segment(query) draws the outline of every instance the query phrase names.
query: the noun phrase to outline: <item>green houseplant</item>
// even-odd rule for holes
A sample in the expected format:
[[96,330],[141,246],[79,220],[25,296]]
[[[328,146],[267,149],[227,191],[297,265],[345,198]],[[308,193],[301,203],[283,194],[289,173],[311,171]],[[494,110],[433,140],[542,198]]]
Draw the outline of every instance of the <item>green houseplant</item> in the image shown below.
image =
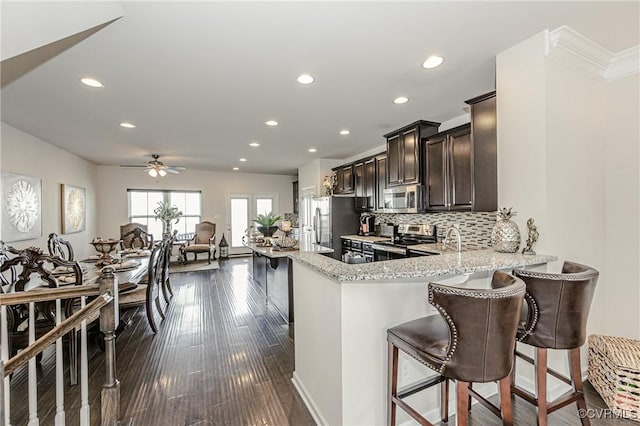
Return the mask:
[[177,224],[180,218],[183,214],[178,208],[179,207],[172,206],[167,202],[163,201],[159,201],[158,206],[154,209],[155,217],[163,222],[163,235],[171,233],[171,224],[174,219]]
[[271,237],[278,228],[275,224],[280,220],[281,220],[281,216],[277,215],[272,212],[270,212],[265,215],[263,214],[258,214],[256,218],[253,221],[258,225],[257,230],[262,233],[266,237]]

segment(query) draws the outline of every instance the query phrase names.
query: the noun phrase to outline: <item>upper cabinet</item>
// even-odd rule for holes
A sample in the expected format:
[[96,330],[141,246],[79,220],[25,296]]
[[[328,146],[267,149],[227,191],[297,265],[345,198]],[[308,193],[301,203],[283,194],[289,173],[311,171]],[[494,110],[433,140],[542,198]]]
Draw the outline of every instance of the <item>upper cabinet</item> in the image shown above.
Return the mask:
[[333,169],[336,173],[337,177],[337,184],[334,193],[339,194],[350,194],[354,192],[354,183],[353,164],[348,164],[350,165],[341,166],[337,168]]
[[355,198],[355,206],[357,211],[369,211],[376,208],[377,183],[376,162],[376,158],[370,158],[368,159],[359,161],[354,164]]
[[495,92],[467,101],[471,106],[471,123],[425,138],[423,148],[425,161],[424,176],[425,189],[424,206],[426,211],[461,210],[484,211],[497,211],[497,176],[496,143]]
[[386,189],[387,175],[387,155],[383,154],[375,157],[376,169],[376,195],[375,210],[382,211],[384,208],[384,190]]
[[387,140],[387,157],[386,161],[387,179],[387,185],[391,186],[406,185],[420,183],[422,179],[421,166],[422,165],[420,143],[421,139],[437,133],[440,123],[425,121],[421,120],[390,133],[384,136]]
[[293,213],[298,214],[299,212],[299,185],[298,181],[294,181],[292,184],[293,188],[292,187],[293,197]]

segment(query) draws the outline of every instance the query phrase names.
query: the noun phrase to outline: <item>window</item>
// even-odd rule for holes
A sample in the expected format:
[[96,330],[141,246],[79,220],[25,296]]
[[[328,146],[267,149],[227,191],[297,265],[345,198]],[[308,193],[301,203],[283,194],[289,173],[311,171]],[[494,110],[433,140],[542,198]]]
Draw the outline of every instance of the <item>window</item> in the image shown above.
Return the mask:
[[155,239],[160,239],[162,235],[162,222],[156,219],[153,211],[157,206],[159,201],[165,201],[178,208],[183,214],[178,223],[172,223],[172,230],[177,230],[179,234],[194,233],[196,224],[201,222],[201,191],[164,191],[160,190],[154,191],[128,189],[129,207],[129,221],[147,225],[149,233],[153,235]]

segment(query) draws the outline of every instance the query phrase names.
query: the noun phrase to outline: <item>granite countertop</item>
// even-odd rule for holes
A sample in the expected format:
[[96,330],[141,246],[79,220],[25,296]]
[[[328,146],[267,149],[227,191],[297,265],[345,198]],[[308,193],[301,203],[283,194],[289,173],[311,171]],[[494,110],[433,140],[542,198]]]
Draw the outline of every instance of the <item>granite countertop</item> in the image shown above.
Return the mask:
[[390,241],[391,237],[370,236],[350,235],[343,235],[345,236],[341,236],[341,238],[358,241],[375,243],[377,242],[386,241]]
[[340,282],[380,281],[401,279],[422,278],[445,275],[465,274],[521,267],[529,265],[543,264],[557,260],[557,257],[548,255],[523,255],[519,253],[499,253],[490,248],[459,253],[455,252],[438,255],[417,257],[361,264],[347,264],[328,257],[308,252],[295,252],[289,254],[294,260],[322,274],[335,281]]
[[[441,242],[436,243],[420,244],[410,246],[407,248],[411,251],[414,251],[436,253],[442,254],[443,253],[455,253],[455,248],[450,247],[455,245],[451,243],[451,246],[446,246]],[[475,250],[481,250],[487,247],[483,247],[471,245],[462,245],[462,251],[465,252]]]
[[[259,246],[255,243],[243,243],[244,246],[250,249],[254,252],[270,258],[278,258],[287,257],[301,253],[307,253],[311,254],[314,253],[318,254],[325,253],[333,253],[334,250],[323,246],[321,246],[304,241],[299,241],[293,250],[279,250],[275,247],[263,247]],[[324,257],[323,255],[318,257]]]

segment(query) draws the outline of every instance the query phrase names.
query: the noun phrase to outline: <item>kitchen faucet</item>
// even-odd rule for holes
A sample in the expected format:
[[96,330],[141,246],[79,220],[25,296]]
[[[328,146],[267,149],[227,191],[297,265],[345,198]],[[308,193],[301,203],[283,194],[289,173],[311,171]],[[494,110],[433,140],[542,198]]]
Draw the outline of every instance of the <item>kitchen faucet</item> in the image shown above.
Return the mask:
[[454,233],[456,237],[456,246],[457,252],[461,252],[462,250],[461,237],[460,232],[457,226],[452,226],[447,229],[445,238],[443,243],[445,247],[448,247],[450,242],[451,242],[450,238],[452,233]]

